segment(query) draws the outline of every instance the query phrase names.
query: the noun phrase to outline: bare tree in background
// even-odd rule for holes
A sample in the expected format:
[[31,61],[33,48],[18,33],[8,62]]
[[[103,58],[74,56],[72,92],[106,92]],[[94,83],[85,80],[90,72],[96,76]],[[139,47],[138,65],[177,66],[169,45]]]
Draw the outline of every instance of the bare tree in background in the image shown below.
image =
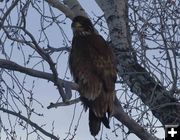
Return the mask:
[[[116,55],[118,64],[117,69],[118,69],[117,94],[111,128],[113,134],[120,139],[127,139],[131,133],[144,140],[151,140],[158,139],[157,133],[158,128],[162,128],[167,124],[180,124],[180,105],[179,100],[180,96],[180,2],[175,0],[113,0],[109,1],[105,0],[94,0],[104,13],[100,15],[94,11],[93,17],[89,17],[100,31],[99,33],[107,37],[109,43],[113,49]],[[61,132],[55,133],[52,125],[52,129],[46,129],[38,122],[34,122],[32,118],[36,117],[43,117],[43,113],[38,113],[44,106],[40,99],[34,98],[37,93],[33,92],[36,85],[37,78],[44,80],[51,81],[58,92],[59,99],[54,104],[49,101],[48,109],[65,106],[74,105],[79,102],[79,98],[75,95],[74,91],[78,91],[78,86],[70,78],[68,71],[68,66],[65,66],[71,47],[71,39],[68,32],[64,27],[68,25],[68,30],[70,30],[70,19],[77,15],[89,16],[77,0],[47,0],[43,1],[39,0],[14,0],[10,1],[6,0],[1,0],[0,5],[0,105],[0,133],[6,134],[6,139],[11,139],[15,140],[20,137],[19,129],[26,133],[26,140],[31,139],[32,134],[36,136],[37,140],[46,139],[75,139],[79,132],[77,127],[80,120],[79,119],[73,131],[70,128],[66,138],[61,138]],[[57,31],[59,40],[54,42],[51,31]],[[102,133],[98,139],[112,139],[107,135]],[[31,25],[29,25],[33,22],[38,25],[32,30]],[[31,19],[35,13],[37,19]],[[49,96],[56,93],[49,93]],[[36,106],[39,106],[37,110]]]

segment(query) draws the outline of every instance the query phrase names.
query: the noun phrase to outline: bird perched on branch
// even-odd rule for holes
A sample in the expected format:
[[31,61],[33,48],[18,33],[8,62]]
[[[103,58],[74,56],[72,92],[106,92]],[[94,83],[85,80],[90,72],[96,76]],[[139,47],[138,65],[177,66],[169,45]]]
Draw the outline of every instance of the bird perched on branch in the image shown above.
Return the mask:
[[96,33],[92,23],[88,18],[82,16],[78,16],[74,18],[71,26],[73,31],[73,36],[72,47],[71,52],[69,58],[69,64],[70,70],[74,80],[79,86],[79,91],[81,100],[86,110],[90,109],[89,110],[89,125],[90,131],[93,136],[96,136],[100,130],[101,122],[108,128],[110,128],[109,123],[109,118],[113,110],[113,103],[115,96],[116,69],[116,67],[114,55],[111,49],[103,38],[103,37]]

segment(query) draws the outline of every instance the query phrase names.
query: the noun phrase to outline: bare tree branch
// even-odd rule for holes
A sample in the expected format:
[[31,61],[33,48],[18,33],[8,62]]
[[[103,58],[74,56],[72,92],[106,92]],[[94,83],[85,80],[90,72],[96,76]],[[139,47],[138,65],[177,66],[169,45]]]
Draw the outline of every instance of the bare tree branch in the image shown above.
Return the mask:
[[17,4],[19,1],[20,0],[15,0],[12,4],[8,9],[4,15],[1,19],[0,26],[1,29],[3,25],[5,20],[10,13]]
[[151,134],[147,132],[147,131],[131,118],[130,118],[126,112],[125,113],[121,105],[121,104],[117,98],[116,98],[114,103],[115,105],[114,109],[114,113],[113,116],[123,124],[128,127],[128,128],[131,134],[132,133],[133,133],[137,135],[140,139],[145,140],[161,140],[157,138],[152,136]]
[[79,101],[80,103],[80,98],[77,98],[66,102],[54,103],[50,103],[50,104],[47,108],[47,109],[56,108],[62,106],[67,106],[78,103]]
[[52,6],[52,7],[56,8],[65,14],[68,18],[72,19],[74,17],[74,13],[72,12],[70,8],[67,7],[58,0],[44,0]]
[[13,111],[7,109],[1,108],[0,107],[0,111],[2,111],[6,113],[10,114],[17,117],[21,119],[32,126],[33,127],[48,137],[54,140],[59,140],[59,138],[55,136],[52,134],[51,134],[43,129],[41,128],[43,127],[38,126],[38,125],[27,118],[22,115],[20,114],[22,113],[17,113]]
[[[25,68],[13,62],[8,60],[4,60],[0,59],[0,68],[4,68],[10,70],[18,71],[32,76],[42,78],[53,82],[53,75],[51,74],[39,71],[30,69],[31,68]],[[127,125],[127,124],[125,123],[130,122],[128,123],[130,126],[132,118],[131,120],[128,115],[128,114],[125,113],[120,105],[120,103],[117,103],[117,99],[115,103],[114,117],[118,120]],[[78,102],[81,100],[78,98],[70,101],[59,103],[52,103],[47,107],[48,109],[53,108],[57,108],[55,107],[70,105]],[[138,134],[135,132],[140,132],[135,130],[144,130],[142,126],[141,128],[137,123],[135,123],[133,128],[130,128],[128,127],[131,131],[140,136],[142,136],[142,134]],[[62,81],[62,83],[66,82],[71,85],[71,88],[75,90],[78,90],[78,86],[74,83],[68,82],[69,81],[64,81],[60,79],[58,79]],[[151,135],[146,131],[145,133],[144,131],[143,138],[146,137],[152,138],[148,136]],[[126,122],[124,122],[126,118],[127,119],[129,120]],[[148,139],[151,140],[153,139]]]
[[[32,68],[26,68],[17,64],[14,62],[8,60],[0,59],[0,68],[4,68],[9,70],[16,71],[26,74],[30,75],[31,76],[40,78],[45,79],[54,83],[54,81],[53,74],[52,74],[45,72],[40,71],[31,69]],[[78,85],[72,82],[67,81],[60,79],[58,79],[58,83],[59,82],[63,84],[63,83],[70,84],[68,85],[72,88],[70,89],[76,90],[78,89]]]
[[[48,63],[53,74],[54,80],[54,84],[56,85],[60,95],[61,95],[63,101],[67,101],[66,96],[62,87],[62,85],[61,81],[58,81],[58,73],[56,69],[56,65],[53,61],[50,55],[43,50],[38,44],[38,43],[34,37],[29,31],[22,27],[12,26],[4,26],[4,28],[3,28],[9,39],[19,42],[24,43],[29,46],[33,49]],[[14,29],[18,29],[22,30],[30,37],[31,41],[27,41],[23,39],[20,39],[16,37],[15,38],[9,35],[7,30],[5,29],[8,28],[9,28],[13,30]]]

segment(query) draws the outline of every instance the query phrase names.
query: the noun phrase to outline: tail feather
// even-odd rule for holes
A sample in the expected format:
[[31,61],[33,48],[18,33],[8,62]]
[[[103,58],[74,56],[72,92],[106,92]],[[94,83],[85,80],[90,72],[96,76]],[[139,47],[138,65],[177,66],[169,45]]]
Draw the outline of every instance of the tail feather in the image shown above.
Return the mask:
[[107,119],[105,112],[103,118],[101,118],[101,120],[105,127],[110,129],[109,122],[109,116]]
[[101,123],[101,119],[96,117],[92,111],[92,110],[89,109],[89,125],[90,131],[93,136],[96,136],[100,130]]
[[97,117],[90,108],[89,110],[89,125],[90,131],[93,136],[96,136],[98,134],[100,130],[101,122],[104,124],[106,128],[110,128],[109,124],[109,120],[104,113],[104,116],[101,118]]

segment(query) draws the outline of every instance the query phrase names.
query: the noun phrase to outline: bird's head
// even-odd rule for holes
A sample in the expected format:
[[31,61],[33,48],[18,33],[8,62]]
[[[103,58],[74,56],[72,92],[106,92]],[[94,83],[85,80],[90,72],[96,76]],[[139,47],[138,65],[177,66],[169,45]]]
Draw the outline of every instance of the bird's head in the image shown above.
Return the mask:
[[86,33],[90,34],[94,32],[94,28],[93,25],[89,19],[85,17],[81,16],[76,16],[73,20],[71,26],[74,34],[81,33]]

